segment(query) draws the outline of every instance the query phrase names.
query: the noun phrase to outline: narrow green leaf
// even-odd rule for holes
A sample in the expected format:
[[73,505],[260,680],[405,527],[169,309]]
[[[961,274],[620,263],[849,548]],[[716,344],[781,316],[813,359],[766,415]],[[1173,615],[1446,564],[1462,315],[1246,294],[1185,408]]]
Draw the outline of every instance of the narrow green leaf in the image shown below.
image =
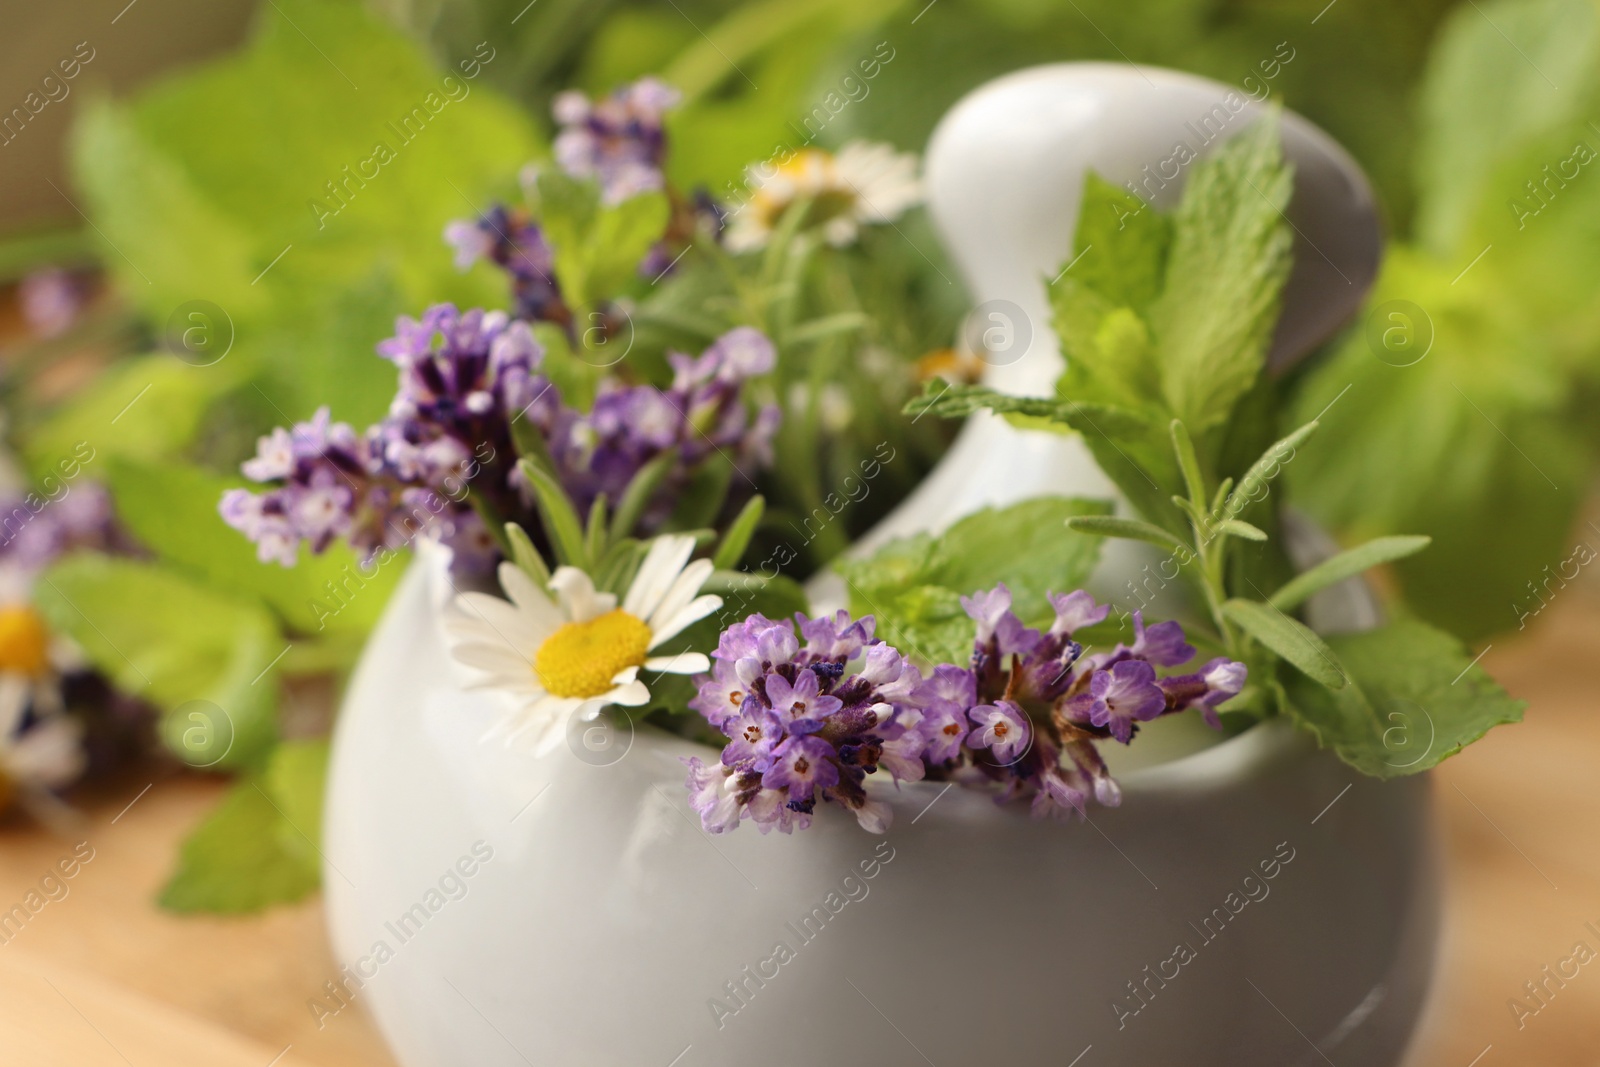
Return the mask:
[[1173,447],[1185,484],[1189,499],[1197,511],[1204,508],[1206,501],[1205,485],[1192,439],[1182,421],[1175,418],[1170,422],[1169,429]]
[[1268,539],[1268,535],[1257,527],[1241,520],[1233,519],[1225,519],[1217,527],[1230,535],[1257,542],[1264,542]]
[[1236,516],[1257,500],[1287,463],[1293,460],[1296,450],[1320,425],[1314,419],[1273,444],[1249,469],[1240,480],[1238,486],[1227,499],[1224,510],[1228,516]]
[[602,493],[597,495],[591,507],[585,533],[586,558],[593,564],[598,561],[605,555],[607,547],[607,504],[605,495]]
[[510,522],[505,524],[506,540],[510,547],[512,562],[527,573],[541,589],[548,585],[550,575],[547,565],[524,529],[518,523]]
[[817,318],[788,332],[784,339],[786,346],[795,346],[819,341],[830,337],[856,332],[871,324],[871,318],[861,312],[847,311]]
[[725,533],[712,558],[716,569],[731,570],[739,563],[764,513],[765,503],[763,496],[755,495],[744,507]]
[[1234,480],[1230,477],[1223,480],[1212,499],[1210,510],[1212,516],[1219,514],[1224,502],[1227,498],[1234,485]]
[[1263,603],[1233,598],[1223,604],[1223,614],[1261,644],[1311,678],[1329,689],[1340,690],[1348,684],[1348,677],[1330,647],[1315,633],[1303,624]]
[[632,538],[627,538],[613,543],[605,557],[596,563],[594,578],[597,588],[622,595],[630,585],[648,550],[648,543]]
[[565,492],[552,476],[533,461],[525,458],[519,461],[519,467],[533,488],[542,522],[560,563],[587,569],[586,545],[581,522]]
[[1291,610],[1322,589],[1364,572],[1372,567],[1413,555],[1429,545],[1432,539],[1425,536],[1394,536],[1374,539],[1332,557],[1302,573],[1283,586],[1269,598],[1268,603],[1281,610]]
[[512,419],[510,426],[513,443],[519,457],[536,463],[548,471],[555,471],[555,465],[544,436],[531,420],[519,414]]
[[659,488],[666,475],[675,465],[678,455],[676,447],[665,451],[640,468],[629,482],[612,517],[610,535],[613,541],[630,536],[651,499]]
[[1066,520],[1067,528],[1076,532],[1100,536],[1142,541],[1160,546],[1164,548],[1190,550],[1181,540],[1161,528],[1139,520],[1110,516],[1076,516]]

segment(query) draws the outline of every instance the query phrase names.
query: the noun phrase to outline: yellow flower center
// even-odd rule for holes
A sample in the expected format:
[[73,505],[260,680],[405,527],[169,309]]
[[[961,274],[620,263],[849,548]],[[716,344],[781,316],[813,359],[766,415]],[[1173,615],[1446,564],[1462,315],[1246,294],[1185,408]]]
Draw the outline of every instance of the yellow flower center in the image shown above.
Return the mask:
[[42,620],[32,608],[26,605],[12,605],[0,609],[0,671],[20,673],[35,677],[43,675],[48,667],[49,634]]
[[772,178],[756,190],[751,203],[765,228],[772,229],[798,196],[812,196],[812,203],[803,222],[804,227],[815,226],[854,209],[857,198],[856,192],[839,179],[832,154],[816,149],[804,149],[775,169],[774,175],[789,179],[799,186],[798,193],[788,190],[780,192],[772,186]]
[[555,696],[585,698],[598,696],[613,688],[613,678],[625,668],[643,666],[652,636],[649,627],[635,616],[620,609],[615,609],[590,620],[564,624],[542,643],[535,656],[534,668],[540,684]]

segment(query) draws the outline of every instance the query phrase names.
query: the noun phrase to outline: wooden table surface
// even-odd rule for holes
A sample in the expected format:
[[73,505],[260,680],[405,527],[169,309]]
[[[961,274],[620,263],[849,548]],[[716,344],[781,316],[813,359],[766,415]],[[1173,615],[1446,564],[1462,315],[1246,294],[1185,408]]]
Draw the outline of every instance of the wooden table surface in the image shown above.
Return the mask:
[[[306,1002],[337,969],[326,942],[321,905],[315,900],[247,919],[181,918],[158,911],[150,901],[170,868],[178,841],[217,800],[220,782],[180,774],[152,784],[138,778],[87,804],[81,831],[64,838],[13,820],[0,827],[0,909],[8,909],[81,840],[95,850],[62,899],[50,903],[0,951],[0,1067],[234,1067],[388,1067],[393,1061],[362,1011],[344,1011],[320,1029]],[[1575,584],[1521,636],[1496,639],[1482,661],[1513,693],[1533,703],[1523,725],[1501,728],[1434,775],[1447,871],[1445,932],[1433,1002],[1406,1067],[1600,1067],[1600,966],[1584,967],[1519,1026],[1507,1002],[1584,942],[1600,950],[1585,924],[1600,917],[1600,589]]]

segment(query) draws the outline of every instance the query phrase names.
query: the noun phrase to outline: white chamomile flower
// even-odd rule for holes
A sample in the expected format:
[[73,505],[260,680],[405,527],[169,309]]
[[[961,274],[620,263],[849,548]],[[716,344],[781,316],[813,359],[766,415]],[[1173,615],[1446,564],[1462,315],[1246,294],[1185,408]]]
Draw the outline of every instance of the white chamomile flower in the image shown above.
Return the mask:
[[754,194],[732,214],[725,240],[730,251],[741,252],[764,247],[778,222],[793,203],[804,198],[813,202],[806,225],[819,226],[828,243],[841,247],[855,241],[860,225],[891,221],[922,199],[915,154],[897,152],[889,144],[854,141],[842,147],[837,154],[814,148],[802,149],[780,164],[762,163],[747,168],[747,182]]
[[694,674],[709,670],[709,659],[701,652],[652,657],[649,652],[722,606],[718,595],[697,595],[714,568],[710,560],[688,562],[696,544],[691,536],[668,535],[655,538],[619,608],[615,594],[597,591],[589,574],[570,566],[559,567],[549,580],[554,600],[515,564],[501,563],[498,578],[510,602],[488,594],[462,593],[444,622],[454,659],[484,676],[472,686],[504,692],[518,704],[518,714],[509,727],[507,740],[532,730],[541,754],[559,742],[561,726],[574,714],[590,720],[608,705],[638,706],[648,701],[649,691],[637,676],[641,669],[659,673]]
[[83,773],[86,759],[82,746],[82,725],[64,713],[56,668],[62,653],[36,612],[24,602],[0,605],[0,812],[16,797],[48,810],[58,807],[49,792],[72,783]]

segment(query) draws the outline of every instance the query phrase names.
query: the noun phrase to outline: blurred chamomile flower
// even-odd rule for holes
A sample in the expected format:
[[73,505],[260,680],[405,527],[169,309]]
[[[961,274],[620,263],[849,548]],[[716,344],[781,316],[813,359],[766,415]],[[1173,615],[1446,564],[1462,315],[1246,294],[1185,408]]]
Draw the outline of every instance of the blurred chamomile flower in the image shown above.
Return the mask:
[[36,611],[23,601],[0,605],[0,812],[17,799],[47,814],[61,806],[52,793],[80,778],[86,766],[82,724],[64,713],[59,670],[72,665],[73,654],[63,642],[53,637]]
[[855,241],[861,225],[890,222],[922,199],[915,155],[897,152],[888,144],[856,141],[844,145],[836,154],[815,148],[802,149],[780,163],[768,161],[747,168],[747,182],[754,193],[732,212],[724,241],[731,251],[742,252],[764,247],[786,210],[802,199],[811,203],[805,225],[818,227],[829,244],[842,247]]

